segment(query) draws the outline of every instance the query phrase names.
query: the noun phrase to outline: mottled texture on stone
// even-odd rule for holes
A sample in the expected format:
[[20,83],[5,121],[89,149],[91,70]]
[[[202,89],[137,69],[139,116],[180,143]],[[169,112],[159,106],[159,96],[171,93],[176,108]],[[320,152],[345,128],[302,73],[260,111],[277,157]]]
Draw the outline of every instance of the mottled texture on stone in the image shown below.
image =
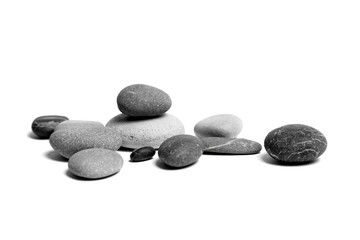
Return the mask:
[[136,117],[143,116],[157,116],[162,114],[168,111],[172,104],[171,99],[169,95],[163,91],[155,87],[143,84],[135,84],[124,88],[118,95],[117,100],[118,107],[121,112],[127,115]]
[[144,161],[150,159],[155,155],[156,151],[153,147],[147,146],[139,148],[138,148],[133,151],[130,155],[130,157],[131,161],[136,162],[140,161]]
[[114,174],[120,171],[123,164],[123,160],[119,153],[111,150],[98,148],[93,148],[80,151],[71,156],[68,163],[68,167],[70,172],[77,176],[89,179],[97,179],[106,177]]
[[54,132],[50,137],[50,143],[53,149],[61,155],[66,158],[70,158],[75,153],[85,149],[96,148],[101,148],[113,150],[117,150],[120,148],[122,141],[121,134],[115,129],[103,127],[91,128],[75,128],[59,130]]
[[176,135],[185,133],[184,127],[182,123],[179,119],[172,115],[166,113],[160,116],[151,118],[138,118],[130,117],[124,114],[120,114],[111,119],[106,125],[107,127],[116,129],[120,132],[123,139],[122,146],[127,148],[134,149],[145,146],[150,146],[157,149],[163,141],[170,137]]
[[54,131],[57,126],[62,122],[68,120],[68,118],[64,116],[54,115],[47,115],[45,116],[41,116],[33,120],[31,127],[34,134],[41,138],[45,138],[46,139],[50,137],[50,136]]
[[86,128],[99,127],[103,127],[105,126],[101,123],[96,121],[78,120],[68,120],[59,124],[55,129],[55,131],[66,129],[75,128]]
[[258,144],[260,143],[254,141],[241,138],[232,138],[212,137],[201,138],[204,146],[204,152],[206,153],[210,153],[233,154],[237,154],[241,155],[250,154],[255,154],[260,152],[262,148],[261,144]]
[[194,163],[199,159],[203,152],[203,145],[201,141],[197,137],[189,135],[183,134],[181,135],[173,136],[163,142],[159,148],[158,153],[160,160],[169,166],[179,168],[184,167],[190,165]]
[[234,138],[238,136],[241,131],[243,126],[242,122],[240,118],[234,115],[230,114],[220,114],[218,115],[211,116],[200,121],[195,125],[194,129],[195,135],[200,138],[209,137],[219,137]]
[[300,124],[290,124],[275,129],[268,133],[266,137],[264,142],[264,146],[269,155],[273,158],[280,161],[292,163],[301,162],[307,162],[312,161],[316,159],[323,154],[327,147],[327,141],[325,137],[321,132],[316,129],[309,126],[304,125]]

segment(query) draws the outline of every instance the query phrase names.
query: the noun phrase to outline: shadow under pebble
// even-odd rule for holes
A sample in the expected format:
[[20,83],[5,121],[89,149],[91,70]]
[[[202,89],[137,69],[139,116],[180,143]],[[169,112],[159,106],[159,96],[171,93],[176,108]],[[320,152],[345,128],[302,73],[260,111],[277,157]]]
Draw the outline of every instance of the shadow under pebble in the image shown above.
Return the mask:
[[47,158],[54,161],[63,162],[68,162],[68,159],[62,156],[55,151],[54,150],[50,150],[48,151],[43,155]]
[[314,160],[315,161],[305,162],[288,162],[290,163],[280,161],[273,159],[270,155],[266,153],[263,153],[259,155],[260,160],[268,164],[280,166],[301,166],[310,165],[314,164],[318,162],[318,159]]
[[134,149],[123,147],[122,146],[117,150],[119,151],[128,152],[132,152]]
[[178,168],[177,167],[173,167],[169,166],[164,163],[158,158],[156,160],[155,158],[154,164],[159,168],[165,170],[179,170],[187,168],[192,166],[196,164],[197,162],[191,164],[187,166]]
[[33,133],[34,132],[29,132],[27,135],[28,138],[36,140],[50,140],[47,138],[41,138]]
[[71,173],[69,169],[66,169],[64,172],[65,175],[70,178],[75,180],[82,181],[97,181],[105,179],[113,176],[117,174],[118,173],[112,174],[112,175],[101,178],[94,179],[90,179],[77,176],[72,173]]

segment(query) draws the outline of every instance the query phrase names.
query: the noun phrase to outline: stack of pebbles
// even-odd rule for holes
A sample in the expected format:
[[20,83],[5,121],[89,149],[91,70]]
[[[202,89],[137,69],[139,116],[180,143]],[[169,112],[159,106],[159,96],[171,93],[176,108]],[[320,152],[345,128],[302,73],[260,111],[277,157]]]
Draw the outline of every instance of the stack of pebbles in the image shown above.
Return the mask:
[[117,97],[117,104],[121,113],[109,120],[105,127],[115,129],[119,132],[123,140],[122,144],[122,148],[135,149],[131,155],[131,161],[142,161],[150,158],[155,154],[155,150],[167,139],[173,136],[181,134],[185,132],[183,123],[176,117],[166,112],[170,109],[172,102],[170,96],[165,92],[155,87],[143,84],[135,84],[126,87],[120,91]]
[[242,138],[237,138],[243,127],[242,120],[235,115],[229,114],[221,114],[217,115],[211,116],[200,121],[195,125],[194,130],[196,136],[200,138],[203,144],[204,149],[204,153],[227,154],[243,155],[250,154],[255,154],[260,152],[262,148],[261,144],[254,141]]

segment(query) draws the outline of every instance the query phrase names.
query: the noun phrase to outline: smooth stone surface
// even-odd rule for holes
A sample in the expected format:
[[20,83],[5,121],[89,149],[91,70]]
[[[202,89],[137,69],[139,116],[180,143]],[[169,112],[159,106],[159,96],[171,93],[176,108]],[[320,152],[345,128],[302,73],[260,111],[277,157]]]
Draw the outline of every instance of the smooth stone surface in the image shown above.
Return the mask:
[[321,132],[316,129],[306,125],[298,124],[290,124],[275,129],[268,133],[266,137],[264,142],[264,146],[269,155],[276,160],[292,163],[300,162],[308,162],[313,161],[323,154],[327,147],[327,141],[325,137]]
[[97,148],[93,148],[80,151],[71,156],[68,162],[68,167],[70,172],[77,176],[89,179],[97,179],[106,177],[114,174],[120,171],[120,170],[123,165],[123,160],[119,153],[115,151],[105,149]]
[[232,138],[236,138],[241,131],[243,126],[242,121],[239,117],[231,114],[221,114],[217,115],[211,116],[200,121],[195,125],[194,130],[196,136],[200,138],[209,137],[219,137]]
[[171,107],[172,103],[171,99],[169,95],[163,91],[155,87],[143,84],[135,84],[124,88],[118,95],[117,100],[118,107],[121,112],[129,116],[139,117],[146,116],[157,116],[162,114],[168,111]]
[[163,142],[159,148],[158,153],[160,160],[164,162],[166,165],[177,168],[185,167],[194,163],[200,158],[203,152],[203,145],[200,139],[194,136],[183,134],[181,135],[173,136]]
[[155,155],[156,151],[153,147],[147,146],[146,146],[134,150],[130,155],[130,160],[134,162],[143,161],[150,159]]
[[231,138],[211,137],[201,138],[204,146],[204,152],[207,153],[236,154],[242,155],[251,154],[255,154],[260,152],[262,148],[261,144],[257,142],[251,140],[240,138]]
[[145,146],[150,146],[157,149],[163,141],[170,137],[176,135],[185,133],[184,127],[182,123],[179,119],[172,115],[167,113],[158,117],[150,118],[136,118],[130,117],[124,114],[120,114],[111,119],[106,125],[105,127],[114,128],[120,132],[123,139],[122,147],[133,149],[139,148]]
[[66,129],[79,128],[86,128],[99,127],[103,127],[105,126],[101,123],[96,121],[78,120],[68,120],[59,124],[55,129],[55,131]]
[[31,127],[34,134],[41,138],[49,138],[52,133],[53,133],[55,129],[60,123],[65,121],[69,119],[68,118],[64,116],[54,115],[48,115],[44,116],[41,116],[33,120]]
[[122,139],[120,133],[115,129],[103,127],[91,128],[72,128],[55,131],[50,137],[50,143],[53,149],[61,155],[66,158],[70,158],[75,153],[85,149],[96,148],[102,148],[112,150],[118,150],[122,143]]

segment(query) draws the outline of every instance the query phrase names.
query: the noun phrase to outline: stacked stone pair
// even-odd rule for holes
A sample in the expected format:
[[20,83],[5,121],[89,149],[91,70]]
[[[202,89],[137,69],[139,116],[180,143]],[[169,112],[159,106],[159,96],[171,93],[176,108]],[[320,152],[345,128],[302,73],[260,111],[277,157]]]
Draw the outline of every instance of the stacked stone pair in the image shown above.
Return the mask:
[[136,149],[141,147],[148,146],[158,149],[163,141],[175,135],[183,134],[185,131],[182,122],[176,117],[166,112],[171,108],[172,102],[170,96],[162,90],[155,87],[143,84],[135,84],[126,87],[120,91],[117,97],[117,104],[121,114],[114,117],[106,124],[106,127],[114,128],[120,133],[123,140],[122,147],[132,149]]
[[200,138],[203,144],[204,149],[204,153],[231,154],[243,155],[248,154],[255,154],[260,152],[262,148],[261,144],[257,142],[250,140],[242,138],[237,138],[243,127],[243,124],[241,119],[235,115],[231,114],[220,114],[211,116],[200,121],[195,125],[194,130],[196,136]]

